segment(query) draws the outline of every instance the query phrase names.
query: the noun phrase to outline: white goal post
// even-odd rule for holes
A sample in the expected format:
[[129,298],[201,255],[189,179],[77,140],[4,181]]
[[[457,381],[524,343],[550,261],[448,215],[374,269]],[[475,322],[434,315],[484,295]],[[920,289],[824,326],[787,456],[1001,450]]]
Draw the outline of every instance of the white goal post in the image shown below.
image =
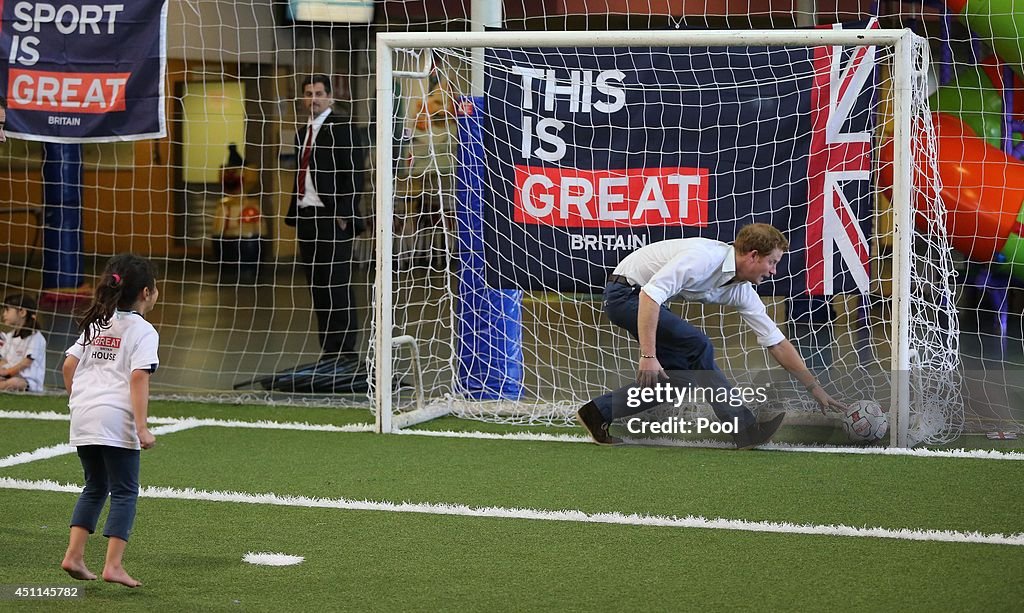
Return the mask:
[[[922,399],[921,378],[951,376],[956,367],[956,313],[952,306],[951,271],[946,258],[941,200],[925,212],[917,204],[917,224],[928,224],[924,231],[915,230],[915,205],[922,191],[938,194],[936,184],[921,185],[921,175],[937,182],[936,175],[914,168],[934,157],[934,138],[926,105],[921,109],[928,58],[927,44],[908,29],[818,29],[750,31],[678,30],[674,31],[378,33],[376,63],[376,253],[371,360],[376,429],[384,433],[449,411],[453,405],[451,388],[432,391],[420,377],[431,354],[424,340],[407,328],[408,318],[396,325],[403,280],[419,278],[397,268],[402,256],[395,251],[396,185],[396,149],[387,144],[402,140],[401,122],[395,121],[398,79],[417,76],[407,65],[396,66],[397,52],[409,53],[425,62],[447,53],[469,58],[471,49],[492,49],[718,47],[875,47],[888,49],[892,148],[891,221],[886,255],[871,255],[876,273],[883,258],[892,263],[884,281],[890,301],[886,307],[884,340],[874,342],[888,346],[886,361],[878,366],[889,373],[891,445],[906,447],[925,440],[933,442],[956,432],[958,416],[955,398],[941,410],[944,425],[926,425],[924,434],[915,433],[915,404],[929,403]],[[404,380],[417,388],[418,398],[412,411],[396,411],[396,361],[402,359],[402,344],[413,346],[415,367],[406,370]],[[928,256],[939,261],[934,268],[921,274],[914,242],[926,235]],[[587,401],[587,388],[552,401],[563,414],[576,403]],[[947,330],[920,330],[923,318]],[[556,338],[558,327],[550,327],[536,337]],[[922,318],[918,310],[932,307],[942,312]],[[454,359],[450,354],[436,358],[454,370]],[[442,292],[452,285],[448,280],[437,283]],[[944,389],[956,384],[942,381],[936,384]],[[432,395],[442,399],[430,406]],[[442,312],[440,319],[454,317]],[[881,140],[873,145],[877,154]],[[439,326],[450,331],[457,326]]]

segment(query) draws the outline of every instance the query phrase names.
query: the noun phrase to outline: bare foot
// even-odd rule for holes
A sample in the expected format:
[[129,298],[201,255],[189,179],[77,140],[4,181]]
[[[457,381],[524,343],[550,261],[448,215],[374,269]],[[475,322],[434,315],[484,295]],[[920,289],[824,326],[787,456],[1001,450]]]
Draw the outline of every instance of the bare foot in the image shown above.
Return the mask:
[[122,566],[115,569],[109,569],[105,567],[102,572],[102,574],[104,581],[121,584],[131,588],[140,587],[142,583],[128,575]]
[[75,561],[65,558],[62,562],[61,566],[72,578],[80,580],[96,580],[97,576],[88,570],[83,561]]

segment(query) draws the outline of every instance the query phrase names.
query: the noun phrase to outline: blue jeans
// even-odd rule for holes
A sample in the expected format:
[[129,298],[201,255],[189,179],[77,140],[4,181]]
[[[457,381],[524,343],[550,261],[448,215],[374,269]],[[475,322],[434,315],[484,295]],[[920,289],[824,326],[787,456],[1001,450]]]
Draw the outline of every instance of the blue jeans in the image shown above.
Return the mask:
[[[670,383],[679,388],[689,385],[727,390],[733,387],[715,362],[713,345],[707,335],[663,305],[659,314],[656,338],[656,355],[663,368],[670,375]],[[630,333],[634,338],[638,340],[638,317],[640,288],[610,282],[604,290],[604,310],[612,323]],[[629,416],[657,406],[657,402],[641,402],[630,404],[626,402],[630,389],[636,389],[636,383],[631,384],[604,394],[593,401],[606,420]],[[736,417],[741,430],[753,425],[756,420],[750,410],[744,406],[733,406],[726,402],[711,402],[712,407],[719,420],[730,423]]]
[[91,535],[95,530],[99,516],[109,493],[110,497],[110,507],[103,534],[107,537],[115,537],[128,541],[136,514],[136,503],[139,491],[140,451],[110,446],[88,445],[78,447],[77,452],[84,470],[85,486],[75,506],[70,525],[85,528]]

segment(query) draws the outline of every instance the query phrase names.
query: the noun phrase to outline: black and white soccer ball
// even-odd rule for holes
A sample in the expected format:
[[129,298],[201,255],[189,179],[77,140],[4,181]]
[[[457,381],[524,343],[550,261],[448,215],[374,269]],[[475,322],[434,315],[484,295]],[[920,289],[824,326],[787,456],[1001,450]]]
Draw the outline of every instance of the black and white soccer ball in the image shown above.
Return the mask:
[[843,418],[843,426],[844,430],[851,441],[861,443],[873,443],[883,438],[888,431],[888,422],[887,417],[877,402],[870,400],[860,400],[851,403]]

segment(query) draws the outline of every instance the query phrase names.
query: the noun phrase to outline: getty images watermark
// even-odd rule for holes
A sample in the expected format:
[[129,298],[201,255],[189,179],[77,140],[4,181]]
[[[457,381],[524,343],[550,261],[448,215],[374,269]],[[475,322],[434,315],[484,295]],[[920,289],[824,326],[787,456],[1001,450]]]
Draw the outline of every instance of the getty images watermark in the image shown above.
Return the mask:
[[[677,408],[689,404],[725,404],[735,408],[754,403],[764,403],[768,397],[766,387],[720,387],[687,385],[682,387],[662,382],[650,387],[633,387],[628,390],[625,402],[628,409],[635,410],[645,406],[654,406],[667,405]],[[626,427],[630,434],[736,434],[739,430],[739,418],[734,418],[727,421],[714,420],[702,417],[690,419],[674,416],[653,420],[637,416],[627,419]]]

